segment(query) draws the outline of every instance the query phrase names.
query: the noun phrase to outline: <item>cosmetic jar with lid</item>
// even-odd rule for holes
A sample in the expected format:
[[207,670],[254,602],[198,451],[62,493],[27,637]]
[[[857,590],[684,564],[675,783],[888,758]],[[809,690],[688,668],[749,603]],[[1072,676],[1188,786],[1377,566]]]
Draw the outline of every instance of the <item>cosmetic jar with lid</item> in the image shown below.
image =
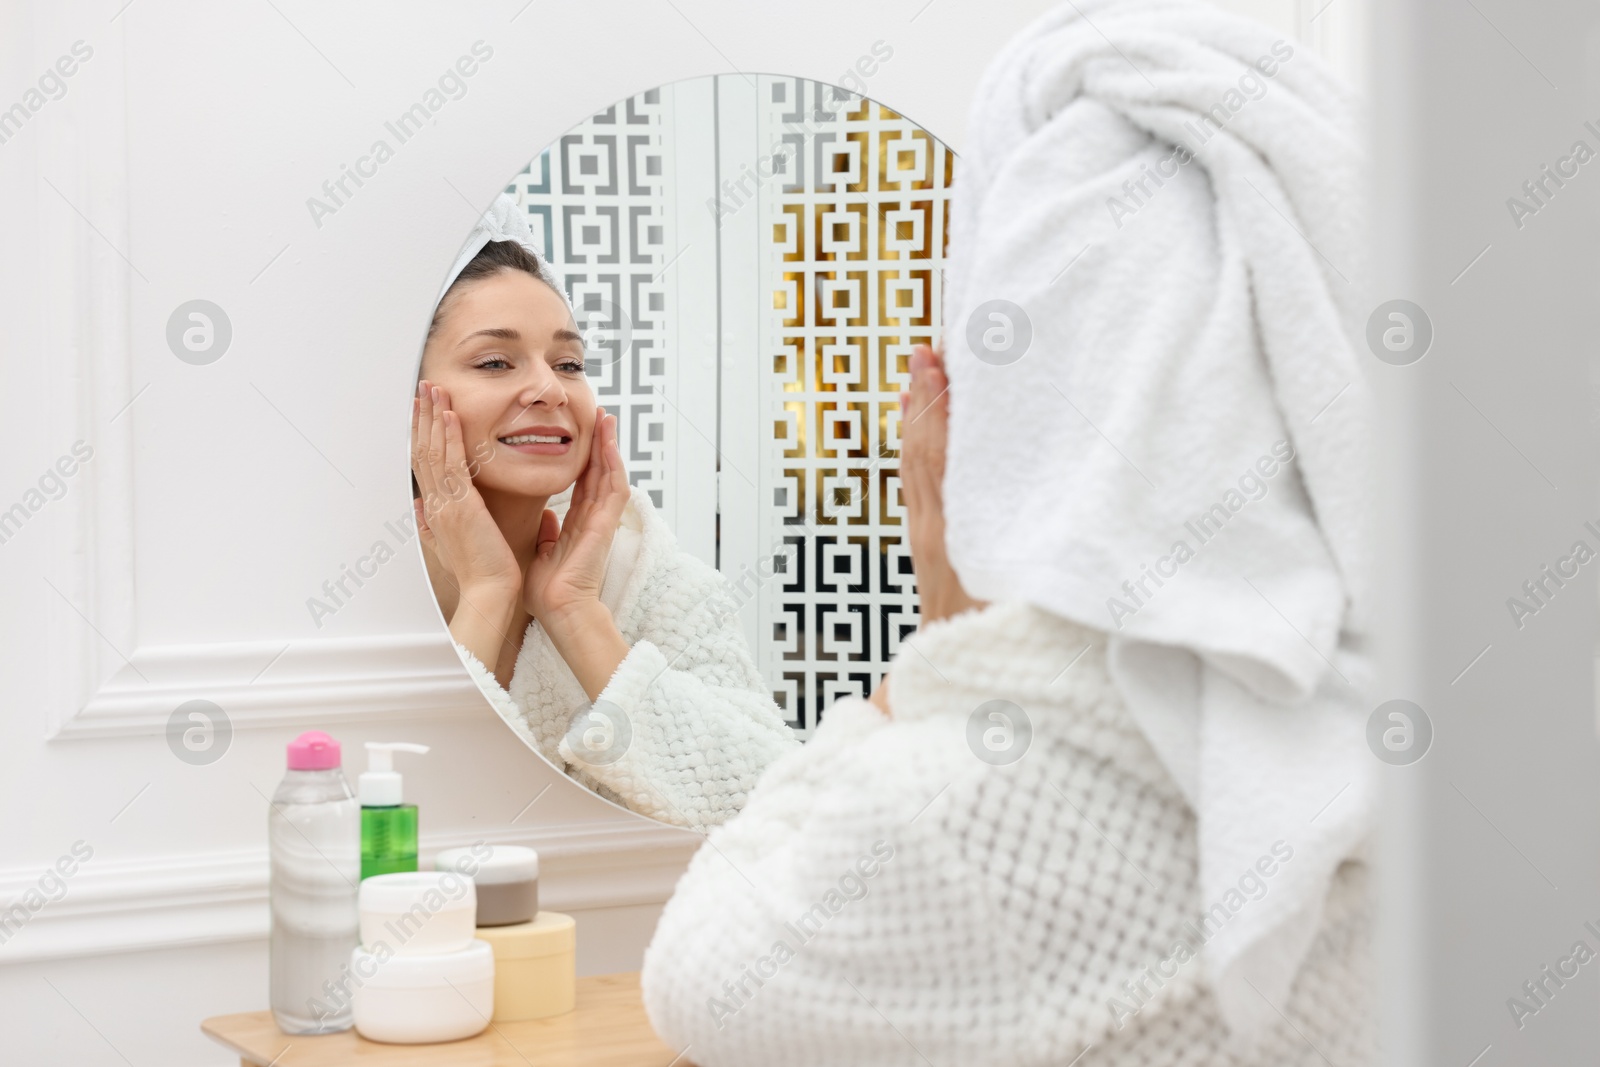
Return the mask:
[[473,878],[453,871],[441,872],[420,871],[377,875],[361,880],[359,889],[360,937],[362,946],[370,952],[378,952],[381,944],[396,956],[415,956],[457,952],[469,947],[474,940],[477,905]]
[[494,1004],[493,1020],[497,1023],[546,1018],[571,1012],[575,1005],[576,973],[576,941],[575,920],[569,915],[545,911],[539,913],[533,921],[509,925],[478,928],[477,936],[492,947],[495,959]]
[[451,1041],[472,1036],[487,1028],[494,1008],[495,964],[492,947],[482,940],[469,940],[466,947],[450,952],[416,955],[389,955],[360,946],[352,953],[350,968],[356,983],[352,1001],[355,1030],[363,1037],[376,1042],[411,1044]]
[[488,927],[525,923],[534,919],[538,913],[538,857],[535,849],[509,845],[479,845],[443,850],[435,857],[436,870],[470,874],[476,886],[477,927]]

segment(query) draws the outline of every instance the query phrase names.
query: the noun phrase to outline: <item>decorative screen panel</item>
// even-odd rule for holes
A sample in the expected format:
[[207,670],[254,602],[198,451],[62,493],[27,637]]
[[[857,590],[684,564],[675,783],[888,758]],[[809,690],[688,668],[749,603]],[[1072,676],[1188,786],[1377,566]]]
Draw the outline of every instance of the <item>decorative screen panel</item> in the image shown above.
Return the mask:
[[834,86],[804,79],[764,76],[758,80],[758,142],[786,148],[770,165],[776,176],[759,197],[764,241],[759,268],[762,294],[760,393],[765,430],[758,499],[760,542],[787,545],[779,593],[758,600],[757,661],[793,725],[807,736],[826,707],[841,695],[868,695],[917,621],[917,605],[898,479],[899,391],[908,384],[909,354],[914,343],[934,344],[942,315],[942,269],[955,156],[923,129],[875,102]]
[[942,315],[942,269],[954,156],[925,130],[867,98],[813,80],[743,74],[692,79],[640,94],[583,122],[535,159],[509,186],[567,286],[591,351],[590,377],[606,409],[618,413],[630,480],[649,489],[685,548],[718,567],[732,583],[756,663],[797,732],[805,738],[833,699],[870,693],[918,618],[898,477],[899,404],[912,344],[935,342]]
[[588,373],[603,408],[618,417],[619,439],[631,484],[647,487],[656,505],[671,517],[677,509],[669,488],[674,427],[656,390],[668,386],[672,356],[669,287],[675,280],[662,275],[674,245],[674,182],[670,101],[671,85],[641,93],[592,116],[539,155],[506,189],[528,212],[530,226],[566,286],[589,351]]

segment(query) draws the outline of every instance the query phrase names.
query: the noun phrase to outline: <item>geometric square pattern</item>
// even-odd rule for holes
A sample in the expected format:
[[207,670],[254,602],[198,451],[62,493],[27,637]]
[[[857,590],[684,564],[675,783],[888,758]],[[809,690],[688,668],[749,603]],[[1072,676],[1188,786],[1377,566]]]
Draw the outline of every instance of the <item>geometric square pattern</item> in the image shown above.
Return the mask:
[[767,243],[761,269],[765,386],[767,445],[761,464],[761,543],[792,542],[793,560],[780,596],[761,599],[756,659],[793,727],[806,737],[830,702],[845,694],[868,696],[917,620],[915,591],[898,476],[900,391],[907,383],[911,346],[933,342],[942,317],[942,272],[955,155],[927,131],[878,103],[835,86],[806,79],[763,76],[758,141],[787,146],[785,177],[762,202]]
[[[677,366],[674,340],[684,325],[668,316],[687,293],[715,292],[718,308],[732,308],[724,292],[741,291],[722,263],[686,274],[674,221],[680,198],[720,191],[679,189],[675,149],[695,143],[719,121],[714,100],[703,119],[670,86],[638,94],[578,124],[532,160],[508,186],[572,300],[590,355],[589,376],[602,406],[619,417],[622,452],[631,483],[643,486],[669,515],[694,494],[678,492],[677,427],[688,423],[665,402],[669,387],[714,390],[719,403],[760,415],[758,455],[727,457],[737,469],[755,469],[756,523],[715,524],[716,558],[729,577],[762,546],[785,545],[774,579],[754,601],[756,663],[798,736],[807,737],[828,705],[843,695],[870,695],[918,618],[898,469],[901,417],[898,401],[913,344],[933,342],[943,315],[942,277],[955,155],[927,131],[874,101],[824,82],[755,74],[758,103],[751,145],[772,146],[770,180],[760,183],[755,261],[759,332],[706,373]],[[760,386],[737,401],[723,400],[722,375],[747,358]],[[718,143],[717,174],[736,175],[745,157],[740,135]],[[711,424],[694,431],[711,441]]]
[[666,312],[671,303],[662,275],[673,239],[667,192],[673,179],[660,90],[652,89],[627,99],[583,121],[533,159],[505,190],[526,210],[533,235],[568,291],[589,352],[588,373],[602,408],[618,417],[619,443],[631,484],[646,487],[658,509],[666,506],[672,427],[655,387],[665,384],[670,351]]

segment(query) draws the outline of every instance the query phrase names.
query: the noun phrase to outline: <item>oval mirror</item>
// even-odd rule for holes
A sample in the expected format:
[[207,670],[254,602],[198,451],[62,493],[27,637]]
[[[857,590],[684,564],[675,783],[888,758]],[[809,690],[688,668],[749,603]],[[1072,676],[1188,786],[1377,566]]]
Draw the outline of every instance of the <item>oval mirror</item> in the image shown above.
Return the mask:
[[917,619],[915,589],[898,488],[899,401],[913,344],[937,344],[954,154],[920,126],[873,99],[833,85],[795,77],[731,74],[677,81],[630,97],[572,127],[513,177],[456,259],[420,358],[411,455],[429,580],[459,653],[493,706],[523,740],[571,777],[628,809],[702,831],[734,814],[766,765],[805,739],[835,698],[870,694]]

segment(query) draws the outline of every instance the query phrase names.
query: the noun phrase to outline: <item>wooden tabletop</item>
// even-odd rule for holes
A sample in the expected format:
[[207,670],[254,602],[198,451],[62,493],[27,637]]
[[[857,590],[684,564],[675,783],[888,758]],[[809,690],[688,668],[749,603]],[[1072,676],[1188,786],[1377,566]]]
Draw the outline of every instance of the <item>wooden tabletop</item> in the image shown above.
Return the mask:
[[693,1067],[656,1037],[643,1010],[637,972],[578,978],[576,1010],[566,1015],[535,1021],[496,1023],[475,1037],[453,1042],[425,1045],[384,1044],[365,1040],[353,1030],[321,1036],[284,1035],[275,1025],[270,1010],[213,1017],[200,1024],[203,1032],[240,1056],[243,1067],[340,1067],[353,1063],[373,1067],[526,1067],[531,1061],[542,1067]]

